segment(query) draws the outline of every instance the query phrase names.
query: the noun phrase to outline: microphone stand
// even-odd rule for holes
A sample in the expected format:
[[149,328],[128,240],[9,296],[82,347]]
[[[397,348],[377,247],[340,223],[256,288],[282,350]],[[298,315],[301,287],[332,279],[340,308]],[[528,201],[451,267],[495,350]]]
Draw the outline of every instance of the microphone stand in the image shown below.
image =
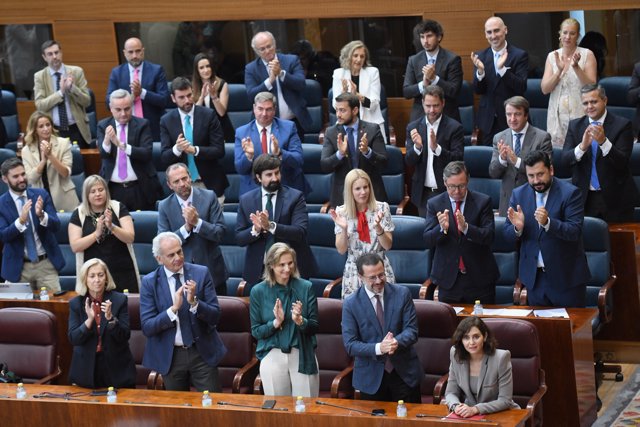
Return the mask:
[[318,400],[317,399],[315,403],[319,405],[323,405],[337,408],[344,409],[361,413],[374,416],[387,416],[384,414],[373,413],[372,411],[367,411],[359,409],[342,406],[325,402]]
[[[267,409],[260,406],[257,406],[241,404],[234,403],[222,401],[218,401],[217,403],[218,405],[227,406],[242,407],[256,409]],[[288,411],[288,409],[286,408],[277,408],[273,407],[275,408],[270,408],[271,410],[282,411]]]

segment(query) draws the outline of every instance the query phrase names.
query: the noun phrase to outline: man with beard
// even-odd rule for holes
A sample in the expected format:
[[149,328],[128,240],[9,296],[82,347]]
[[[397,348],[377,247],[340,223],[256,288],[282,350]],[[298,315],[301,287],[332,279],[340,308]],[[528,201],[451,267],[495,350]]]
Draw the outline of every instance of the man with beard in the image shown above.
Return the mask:
[[506,237],[520,240],[519,279],[526,286],[529,306],[585,307],[586,283],[591,278],[583,245],[582,231],[583,221],[583,207],[580,190],[571,184],[553,177],[553,170],[549,156],[542,151],[534,150],[524,158],[528,183],[513,190],[504,230]]
[[29,282],[33,290],[45,287],[54,292],[60,290],[58,272],[64,267],[65,262],[55,236],[60,224],[50,195],[43,189],[27,188],[28,182],[22,161],[15,157],[4,161],[0,167],[3,181],[10,187],[0,198],[0,240],[3,244],[2,269],[2,277],[11,282]]
[[303,193],[295,189],[281,185],[280,160],[277,156],[270,154],[262,154],[253,162],[253,174],[260,187],[246,193],[240,197],[237,217],[236,238],[238,246],[247,246],[243,276],[249,287],[260,281],[263,271],[265,254],[275,242],[285,242],[296,251],[298,267],[302,278],[308,278],[316,273],[317,265],[307,240],[308,214]]

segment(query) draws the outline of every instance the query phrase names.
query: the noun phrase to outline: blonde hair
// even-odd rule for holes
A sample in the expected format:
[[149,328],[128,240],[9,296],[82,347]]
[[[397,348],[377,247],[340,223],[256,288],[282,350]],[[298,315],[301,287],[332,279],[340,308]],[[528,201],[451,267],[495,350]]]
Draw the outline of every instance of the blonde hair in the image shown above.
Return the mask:
[[364,48],[365,57],[363,65],[363,68],[366,68],[367,66],[371,66],[370,61],[370,55],[367,47],[361,40],[355,40],[348,43],[341,49],[339,58],[340,64],[342,68],[350,70],[351,68],[351,58],[355,50],[360,48]]
[[274,267],[279,261],[281,257],[287,254],[291,255],[293,260],[293,269],[291,273],[292,277],[296,278],[300,277],[297,266],[296,251],[285,243],[279,242],[278,243],[274,243],[268,251],[265,258],[265,267],[263,275],[263,279],[271,286],[273,286],[277,283],[274,271]]
[[88,290],[87,283],[87,278],[89,269],[97,265],[101,265],[106,275],[105,291],[110,291],[116,288],[114,281],[105,262],[100,259],[96,258],[92,258],[85,262],[80,269],[79,277],[77,277],[76,288],[76,292],[80,295],[85,296]]
[[578,44],[580,37],[580,32],[581,26],[579,22],[574,18],[568,18],[564,20],[563,20],[560,26],[560,28],[558,32],[559,36],[559,47],[562,47],[561,37],[562,33],[562,28],[567,25],[575,25],[577,29],[578,35],[578,39],[576,40],[576,44]]
[[95,185],[100,184],[104,186],[105,192],[105,209],[107,209],[110,205],[111,200],[107,182],[100,176],[94,174],[86,178],[83,184],[82,193],[82,199],[81,203],[79,207],[80,212],[86,216],[92,215],[92,210],[89,201],[89,194],[91,190]]
[[46,113],[39,111],[35,111],[30,117],[28,121],[26,133],[24,139],[25,145],[37,144],[39,143],[39,139],[37,135],[37,125],[38,121],[42,118],[46,118],[50,122],[52,129],[52,136],[56,136],[58,135],[57,131],[54,126],[53,121],[50,115]]
[[369,186],[369,199],[367,205],[367,209],[370,211],[375,212],[377,208],[377,204],[374,193],[371,180],[368,174],[363,169],[353,169],[345,176],[343,197],[344,201],[344,208],[348,218],[353,219],[357,217],[357,207],[353,195],[353,186],[358,179],[362,179],[366,180]]

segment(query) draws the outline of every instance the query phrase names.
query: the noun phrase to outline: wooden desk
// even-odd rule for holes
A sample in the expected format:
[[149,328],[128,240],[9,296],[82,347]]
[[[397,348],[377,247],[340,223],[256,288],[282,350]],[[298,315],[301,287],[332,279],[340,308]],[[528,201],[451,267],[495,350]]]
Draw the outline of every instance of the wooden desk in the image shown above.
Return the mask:
[[[118,404],[106,404],[106,396],[93,397],[89,396],[77,397],[93,402],[44,398],[32,398],[34,394],[43,392],[62,393],[85,392],[89,390],[71,386],[25,386],[29,397],[24,400],[15,400],[15,384],[0,384],[0,395],[9,396],[0,399],[0,410],[3,415],[3,425],[24,425],[27,419],[29,425],[68,425],[72,426],[91,425],[147,426],[152,425],[271,426],[278,427],[295,425],[301,427],[332,427],[338,425],[348,425],[352,427],[387,426],[399,423],[403,426],[435,427],[445,425],[460,425],[459,421],[446,422],[440,418],[448,413],[445,405],[408,404],[408,418],[399,420],[395,415],[396,404],[391,402],[360,401],[341,399],[320,399],[325,402],[367,411],[377,408],[385,409],[387,416],[378,417],[315,403],[317,399],[305,398],[306,414],[294,413],[294,397],[271,397],[258,395],[212,394],[213,406],[205,409],[201,405],[201,394],[194,392],[174,392],[150,390],[121,389],[118,393]],[[486,416],[486,421],[466,421],[463,425],[473,427],[502,426],[523,426],[528,414],[525,410],[510,410]],[[218,405],[219,401],[260,407],[266,399],[276,399],[276,408],[286,408],[288,411],[268,410]],[[432,417],[416,418],[418,413],[427,414]]]
[[101,163],[100,152],[98,148],[84,148],[80,150],[83,157],[85,174],[87,176],[94,174],[99,174]]

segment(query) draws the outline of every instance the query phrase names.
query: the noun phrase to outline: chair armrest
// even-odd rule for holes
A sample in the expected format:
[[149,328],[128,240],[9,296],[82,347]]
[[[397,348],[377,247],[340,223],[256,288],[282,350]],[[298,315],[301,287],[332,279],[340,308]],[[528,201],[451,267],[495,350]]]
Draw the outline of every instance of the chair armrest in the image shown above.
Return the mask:
[[234,377],[232,385],[232,393],[240,393],[241,386],[246,385],[250,386],[254,381],[259,372],[259,360],[254,356],[250,361],[241,368],[238,371]]
[[389,129],[389,144],[395,146],[397,146],[397,139],[395,129],[390,123],[388,127]]
[[529,400],[526,409],[529,414],[529,418],[527,421],[527,425],[535,426],[535,410],[542,398],[545,394],[547,390],[547,386],[545,380],[545,371],[540,368],[539,373],[540,382],[539,380],[539,388]]
[[262,387],[261,379],[259,374],[255,377],[253,389],[253,394],[262,395],[264,394],[264,391]]
[[446,387],[448,383],[448,373],[446,373],[438,380],[434,387],[433,394],[433,404],[440,404],[442,399],[444,396],[444,391],[446,391]]
[[427,299],[428,293],[429,293],[429,289],[433,284],[431,280],[432,279],[427,279],[422,285],[419,291],[419,299]]
[[324,203],[323,204],[320,210],[320,213],[328,213],[331,206],[329,201],[328,201]]
[[475,127],[471,135],[471,145],[478,145],[478,143],[481,139],[481,132],[479,128]]
[[242,280],[238,285],[236,293],[237,298],[238,297],[243,297],[244,295],[244,288],[246,287],[246,283],[248,283],[244,280]]
[[395,215],[403,215],[404,211],[404,209],[408,203],[409,203],[410,199],[408,195],[406,195],[406,185],[405,188],[405,194],[400,202],[397,206],[396,210]]
[[324,141],[326,130],[330,125],[329,123],[325,123],[319,133],[318,140],[318,142],[321,146],[324,142]]
[[611,321],[612,315],[612,307],[607,304],[607,300],[609,299],[609,293],[614,284],[617,279],[617,275],[612,275],[605,283],[600,289],[598,295],[598,306],[599,316],[602,323],[607,323]]
[[152,390],[164,390],[165,388],[163,380],[162,375],[157,372],[153,370],[149,373],[149,375],[147,381],[147,389]]
[[50,382],[54,379],[58,377],[62,374],[62,371],[60,367],[60,357],[58,354],[56,357],[55,367],[54,372],[34,382],[34,384],[50,384]]
[[352,396],[353,394],[352,382],[353,368],[353,361],[351,364],[334,377],[331,386],[331,398],[340,398],[340,391],[345,389],[350,391],[349,395]]
[[518,278],[515,284],[514,283],[513,301],[515,305],[521,305],[525,306],[528,304],[527,299],[527,289]]
[[323,292],[323,297],[328,298],[330,297],[331,290],[332,290],[334,286],[336,286],[342,282],[342,277],[336,279],[331,282],[327,284]]

